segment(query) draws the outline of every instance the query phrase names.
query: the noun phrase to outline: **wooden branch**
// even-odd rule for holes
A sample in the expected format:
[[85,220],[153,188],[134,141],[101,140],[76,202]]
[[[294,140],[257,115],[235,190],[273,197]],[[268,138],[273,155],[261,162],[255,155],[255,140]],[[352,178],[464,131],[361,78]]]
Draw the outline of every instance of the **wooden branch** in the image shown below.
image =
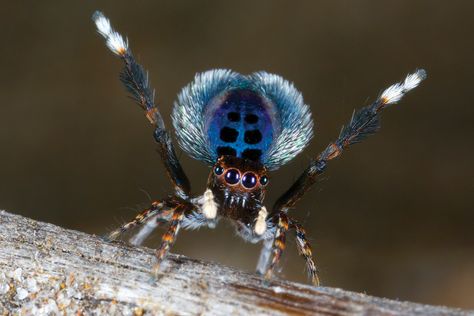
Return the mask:
[[149,272],[155,256],[151,249],[134,247],[121,243],[108,243],[94,236],[0,211],[0,314],[49,315],[59,314],[74,315],[241,315],[441,315],[474,315],[474,312],[388,300],[331,288],[311,286],[277,280],[267,283],[257,276],[215,264],[191,259],[176,255],[170,255],[167,268],[158,280],[153,280]]

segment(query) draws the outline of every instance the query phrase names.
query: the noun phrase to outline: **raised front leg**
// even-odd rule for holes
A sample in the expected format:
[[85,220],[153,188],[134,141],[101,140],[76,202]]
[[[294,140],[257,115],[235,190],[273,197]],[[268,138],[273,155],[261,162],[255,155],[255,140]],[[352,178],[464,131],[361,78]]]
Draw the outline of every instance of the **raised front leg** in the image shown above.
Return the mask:
[[281,212],[287,212],[304,194],[315,182],[318,175],[325,171],[327,162],[339,156],[350,145],[360,142],[368,136],[377,132],[380,126],[380,112],[390,105],[398,102],[405,94],[419,85],[421,81],[426,78],[426,72],[421,69],[407,76],[403,82],[395,84],[386,89],[373,104],[365,107],[355,112],[347,126],[343,127],[339,136],[335,142],[329,144],[323,152],[317,156],[317,158],[311,162],[308,168],[303,172],[292,186],[278,199],[273,208],[272,214],[278,214]]
[[128,40],[126,40],[117,32],[112,27],[109,20],[100,12],[96,11],[92,17],[97,27],[98,32],[105,38],[107,47],[124,62],[124,67],[120,75],[120,79],[132,97],[145,112],[146,117],[155,128],[154,137],[158,144],[158,149],[168,174],[175,187],[177,194],[181,196],[188,196],[190,192],[190,183],[181,166],[177,157],[170,137],[165,128],[164,122],[154,102],[155,91],[149,85],[148,74],[143,68],[135,59],[128,45]]

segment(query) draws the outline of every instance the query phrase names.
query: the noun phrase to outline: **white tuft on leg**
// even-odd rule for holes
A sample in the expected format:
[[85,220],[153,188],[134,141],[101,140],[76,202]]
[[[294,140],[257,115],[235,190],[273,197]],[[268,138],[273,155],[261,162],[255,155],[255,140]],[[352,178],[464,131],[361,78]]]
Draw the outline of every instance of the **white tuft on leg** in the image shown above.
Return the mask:
[[394,84],[382,92],[380,98],[384,104],[393,104],[399,101],[406,93],[415,88],[420,84],[420,82],[426,78],[426,71],[423,69],[418,69],[415,73],[409,74],[403,82]]
[[263,206],[259,211],[257,217],[255,225],[254,230],[256,234],[261,235],[264,233],[265,233],[267,226],[266,220],[268,213],[265,206]]
[[217,215],[217,206],[218,206],[214,199],[214,195],[210,189],[207,189],[204,193],[201,201],[202,205],[202,209],[204,216],[208,219],[214,219]]
[[102,35],[106,40],[106,44],[109,49],[114,53],[120,56],[124,55],[128,49],[128,41],[122,37],[119,33],[114,30],[111,25],[109,20],[104,16],[102,12],[97,11],[93,14],[92,18],[96,25],[98,33]]

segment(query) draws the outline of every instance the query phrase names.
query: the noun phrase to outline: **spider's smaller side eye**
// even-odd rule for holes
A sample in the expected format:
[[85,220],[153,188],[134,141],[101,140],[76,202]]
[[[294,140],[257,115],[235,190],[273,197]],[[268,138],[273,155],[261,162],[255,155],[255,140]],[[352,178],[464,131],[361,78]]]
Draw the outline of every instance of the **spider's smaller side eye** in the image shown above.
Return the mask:
[[217,175],[221,175],[224,171],[223,167],[219,166],[216,166],[214,169],[214,173]]
[[264,186],[268,184],[269,180],[267,176],[262,176],[260,179],[260,184]]
[[230,169],[226,172],[225,177],[225,181],[229,184],[233,185],[238,183],[240,179],[240,174],[238,170],[234,169]]

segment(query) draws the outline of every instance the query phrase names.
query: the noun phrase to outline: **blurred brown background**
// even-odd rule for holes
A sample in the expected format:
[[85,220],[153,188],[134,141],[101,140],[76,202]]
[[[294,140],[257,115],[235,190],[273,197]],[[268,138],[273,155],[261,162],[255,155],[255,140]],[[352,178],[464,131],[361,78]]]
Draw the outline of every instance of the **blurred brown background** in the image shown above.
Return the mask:
[[[230,68],[242,73],[264,70],[280,74],[295,83],[311,106],[316,123],[316,137],[309,148],[291,163],[273,174],[268,201],[268,206],[285,190],[315,155],[337,136],[341,126],[349,120],[353,110],[373,100],[379,92],[418,67],[427,68],[429,78],[400,104],[385,111],[380,133],[346,152],[342,158],[331,163],[325,176],[292,214],[306,225],[322,275],[323,284],[386,297],[436,304],[474,308],[474,237],[473,106],[472,102],[474,3],[469,1],[348,1],[241,1],[233,3],[218,1],[149,1],[113,3],[55,2],[2,3],[0,24],[1,34],[0,136],[1,160],[0,208],[67,227],[101,235],[132,217],[153,198],[164,196],[171,189],[155,150],[151,129],[139,109],[128,99],[117,78],[121,65],[105,47],[89,18],[95,9],[103,10],[118,30],[129,37],[132,49],[149,71],[161,110],[169,126],[172,103],[180,89],[191,80],[196,72],[218,67]],[[215,230],[182,233],[172,251],[253,271],[260,248],[238,239],[228,225],[223,223]],[[298,257],[291,238],[280,277],[307,283],[303,261]],[[204,190],[208,168],[182,154],[181,159],[192,180],[196,194]],[[157,246],[157,233],[148,245]]]

